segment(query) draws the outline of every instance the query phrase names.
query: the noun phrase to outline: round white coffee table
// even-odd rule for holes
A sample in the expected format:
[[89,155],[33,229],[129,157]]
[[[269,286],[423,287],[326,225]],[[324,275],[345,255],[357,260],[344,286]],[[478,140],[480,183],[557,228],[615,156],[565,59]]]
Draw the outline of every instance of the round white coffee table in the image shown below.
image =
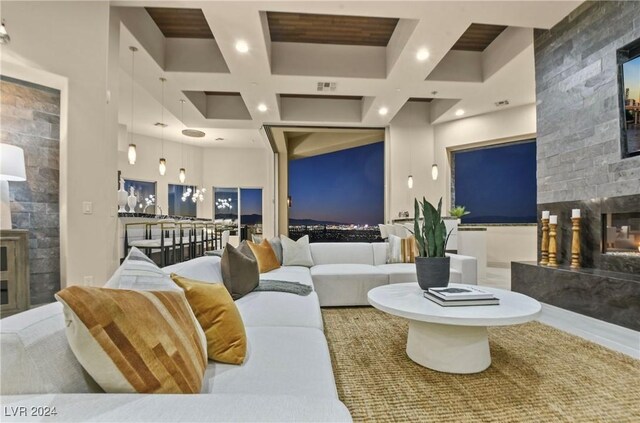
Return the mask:
[[[500,299],[500,305],[482,306],[443,307],[423,297],[423,290],[415,283],[402,283],[376,287],[368,292],[368,300],[371,305],[384,312],[410,320],[406,351],[411,359],[422,366],[438,371],[452,373],[476,373],[487,369],[491,363],[487,330],[487,326],[501,326],[525,323],[535,319],[541,313],[541,306],[539,302],[522,294],[490,287],[479,287]],[[449,287],[466,286],[451,283]]]

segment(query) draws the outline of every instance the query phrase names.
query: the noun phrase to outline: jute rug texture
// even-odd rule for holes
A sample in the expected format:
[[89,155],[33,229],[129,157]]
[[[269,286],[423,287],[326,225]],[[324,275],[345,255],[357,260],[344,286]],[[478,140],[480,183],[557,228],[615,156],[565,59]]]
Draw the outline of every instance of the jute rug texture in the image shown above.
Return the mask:
[[469,375],[446,374],[427,369],[411,361],[405,353],[408,321],[380,312],[374,308],[323,308],[323,316],[340,399],[346,404],[355,421],[448,422],[640,422],[640,361],[537,322],[514,326],[489,328],[489,335],[492,363],[489,369],[481,373]]

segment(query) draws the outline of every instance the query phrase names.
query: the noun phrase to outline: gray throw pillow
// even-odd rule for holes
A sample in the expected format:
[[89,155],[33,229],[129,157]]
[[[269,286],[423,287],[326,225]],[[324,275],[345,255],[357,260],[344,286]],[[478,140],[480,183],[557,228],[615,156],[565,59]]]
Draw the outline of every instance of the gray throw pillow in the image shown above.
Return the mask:
[[224,284],[234,300],[236,300],[247,294],[257,287],[259,283],[259,267],[256,259],[241,253],[242,245],[237,249],[228,243],[224,250],[221,261],[221,268]]
[[275,253],[276,257],[281,265],[282,265],[283,261],[283,256],[282,245],[281,241],[279,237],[274,237],[268,241]]

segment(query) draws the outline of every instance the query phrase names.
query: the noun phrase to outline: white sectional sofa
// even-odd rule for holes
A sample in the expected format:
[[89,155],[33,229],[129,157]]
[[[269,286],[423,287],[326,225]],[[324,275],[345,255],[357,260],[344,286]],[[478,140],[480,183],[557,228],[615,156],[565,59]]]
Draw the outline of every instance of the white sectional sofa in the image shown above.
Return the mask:
[[[314,265],[309,270],[321,306],[369,305],[367,298],[368,291],[373,288],[391,283],[417,282],[415,264],[409,263],[394,263],[386,264],[388,243],[314,243],[309,245]],[[448,254],[451,260],[450,282],[472,284],[477,284],[477,260],[473,257],[452,254]]]
[[[53,303],[3,319],[0,328],[0,391],[3,410],[15,410],[16,416],[3,416],[2,421],[110,421],[187,422],[208,421],[352,421],[348,410],[338,399],[328,347],[323,331],[322,320],[317,294],[313,292],[307,296],[276,292],[252,292],[236,302],[244,322],[248,340],[248,352],[244,365],[238,366],[209,361],[201,395],[102,394],[77,361],[67,342],[61,304]],[[203,257],[165,268],[167,273],[174,272],[190,278],[213,282],[222,281],[219,257]],[[281,268],[261,277],[274,279],[274,273],[281,279],[313,285],[308,268]],[[41,407],[55,407],[56,416],[31,416],[32,406]],[[28,419],[19,414],[26,411]]]
[[[317,243],[310,246],[315,267],[286,266],[261,275],[261,279],[288,280],[312,286],[316,291],[307,296],[276,292],[253,292],[235,301],[245,325],[248,341],[248,355],[242,366],[208,362],[201,395],[107,394],[101,392],[76,359],[67,342],[61,303],[52,303],[3,319],[0,323],[0,390],[2,407],[11,415],[3,415],[2,422],[15,421],[147,421],[151,422],[208,421],[350,421],[351,417],[346,407],[338,399],[327,342],[324,335],[320,305],[366,305],[367,290],[383,284],[415,281],[415,266],[411,264],[386,264],[386,243]],[[207,256],[164,268],[167,273],[174,272],[193,279],[212,282],[221,282],[220,257]],[[451,255],[451,281],[476,284],[476,265],[475,258]],[[32,407],[55,407],[56,416],[33,416]]]

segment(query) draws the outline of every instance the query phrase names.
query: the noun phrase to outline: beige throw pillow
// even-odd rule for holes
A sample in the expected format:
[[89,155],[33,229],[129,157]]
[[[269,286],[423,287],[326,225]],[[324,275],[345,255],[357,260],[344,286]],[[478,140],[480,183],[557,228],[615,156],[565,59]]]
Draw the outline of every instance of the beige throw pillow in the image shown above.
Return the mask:
[[310,267],[314,266],[313,260],[311,254],[309,244],[309,236],[306,235],[295,241],[283,235],[280,235],[283,253],[283,266],[301,266]]

